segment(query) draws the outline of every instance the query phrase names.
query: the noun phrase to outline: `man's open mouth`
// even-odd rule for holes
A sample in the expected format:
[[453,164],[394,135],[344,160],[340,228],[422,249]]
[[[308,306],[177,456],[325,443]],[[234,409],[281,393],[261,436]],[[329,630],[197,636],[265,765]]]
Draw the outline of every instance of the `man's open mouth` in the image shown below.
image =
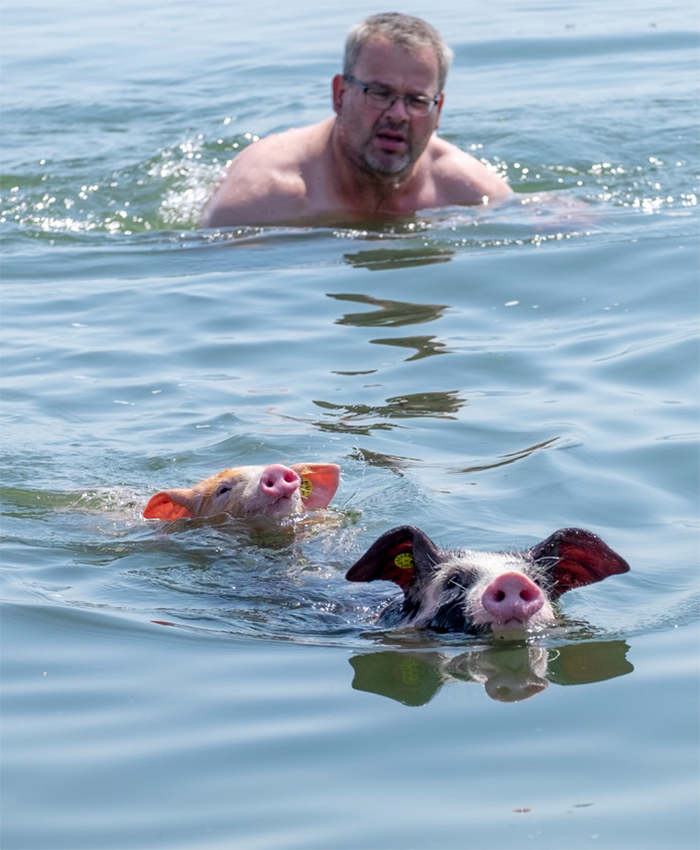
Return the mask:
[[405,148],[407,144],[406,136],[403,133],[386,129],[382,129],[376,132],[376,137],[381,147],[386,150],[401,150]]

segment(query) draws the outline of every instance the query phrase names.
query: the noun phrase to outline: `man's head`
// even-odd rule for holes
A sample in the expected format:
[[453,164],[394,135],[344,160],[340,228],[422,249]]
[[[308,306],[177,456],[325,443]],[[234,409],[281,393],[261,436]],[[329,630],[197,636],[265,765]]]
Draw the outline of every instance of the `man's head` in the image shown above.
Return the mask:
[[354,75],[356,64],[362,48],[372,36],[381,36],[409,53],[414,53],[428,47],[433,50],[438,62],[438,93],[443,91],[453,55],[452,51],[439,34],[431,25],[419,18],[399,13],[380,13],[369,17],[354,26],[346,38],[343,71],[344,76]]
[[344,157],[361,173],[374,180],[393,181],[408,177],[438,125],[443,99],[442,88],[452,53],[434,29],[420,19],[396,13],[388,13],[370,17],[353,28],[348,36],[343,75],[337,75],[333,82],[333,103],[336,114],[335,138]]

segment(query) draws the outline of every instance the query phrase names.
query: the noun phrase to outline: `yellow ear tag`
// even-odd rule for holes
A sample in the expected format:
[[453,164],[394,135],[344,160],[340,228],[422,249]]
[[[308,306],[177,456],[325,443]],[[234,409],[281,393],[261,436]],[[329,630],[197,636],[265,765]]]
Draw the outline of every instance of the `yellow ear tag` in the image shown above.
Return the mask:
[[394,560],[395,565],[400,569],[412,569],[414,565],[414,561],[412,556],[409,552],[405,552],[396,556]]
[[313,490],[313,485],[312,481],[308,478],[302,476],[300,487],[300,492],[302,499],[308,498],[311,494]]

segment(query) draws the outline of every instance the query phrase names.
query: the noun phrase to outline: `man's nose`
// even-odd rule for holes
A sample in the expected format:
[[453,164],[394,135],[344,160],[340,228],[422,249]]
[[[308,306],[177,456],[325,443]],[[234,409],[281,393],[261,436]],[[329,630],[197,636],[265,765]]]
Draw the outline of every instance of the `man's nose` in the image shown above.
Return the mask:
[[385,114],[405,120],[410,119],[410,114],[407,109],[405,99],[401,96],[397,96],[392,105],[384,110]]

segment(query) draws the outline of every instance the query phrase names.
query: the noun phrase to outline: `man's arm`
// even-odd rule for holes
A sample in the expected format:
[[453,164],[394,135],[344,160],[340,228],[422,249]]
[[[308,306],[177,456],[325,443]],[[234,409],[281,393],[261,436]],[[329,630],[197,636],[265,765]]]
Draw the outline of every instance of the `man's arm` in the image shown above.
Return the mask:
[[304,214],[305,186],[298,169],[287,168],[280,150],[280,136],[272,136],[255,142],[236,156],[205,206],[201,225],[206,228],[266,224],[295,219]]
[[435,184],[440,206],[463,205],[476,205],[486,203],[495,203],[513,196],[513,190],[498,174],[479,160],[452,144],[438,137],[434,137],[433,162]]

